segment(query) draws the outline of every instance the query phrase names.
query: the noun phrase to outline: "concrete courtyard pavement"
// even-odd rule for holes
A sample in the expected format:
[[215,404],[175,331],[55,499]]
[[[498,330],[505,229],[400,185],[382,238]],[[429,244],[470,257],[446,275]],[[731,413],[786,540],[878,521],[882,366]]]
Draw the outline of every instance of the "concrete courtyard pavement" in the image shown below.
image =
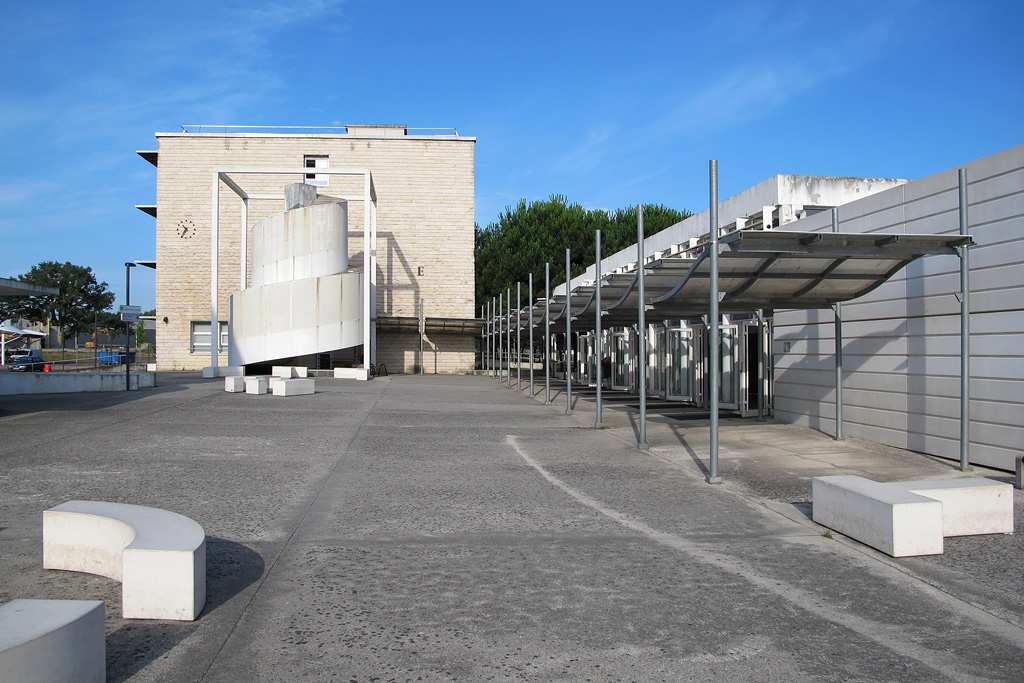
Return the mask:
[[[1024,640],[1020,534],[947,539],[943,556],[894,560],[810,522],[810,476],[851,472],[883,480],[963,476],[950,463],[786,425],[723,418],[720,471],[726,483],[706,485],[707,419],[675,416],[679,406],[653,406],[646,452],[635,448],[636,416],[626,397],[604,412],[605,429],[593,429],[593,403],[578,391],[573,415],[566,415],[560,387],[546,407],[541,383],[536,398],[486,377],[400,376],[363,383],[318,379],[316,395],[285,398],[224,393],[221,382],[168,373],[157,388],[133,393],[0,397],[0,603],[15,598],[104,599],[107,607],[109,681],[336,681],[1020,680]],[[70,499],[96,499],[156,506],[188,515],[208,533],[208,603],[198,621],[188,623],[121,620],[119,584],[98,576],[41,570],[41,512]],[[979,470],[971,474],[1009,480],[1009,474]],[[1023,503],[1015,491],[1019,530]]]

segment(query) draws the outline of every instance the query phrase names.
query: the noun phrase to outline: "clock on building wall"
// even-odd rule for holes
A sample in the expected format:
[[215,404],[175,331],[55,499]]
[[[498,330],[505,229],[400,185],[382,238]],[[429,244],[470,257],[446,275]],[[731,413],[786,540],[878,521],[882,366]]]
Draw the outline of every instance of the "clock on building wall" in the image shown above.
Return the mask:
[[184,219],[179,221],[176,227],[176,232],[179,237],[183,239],[190,239],[196,235],[196,227],[193,221],[189,219]]

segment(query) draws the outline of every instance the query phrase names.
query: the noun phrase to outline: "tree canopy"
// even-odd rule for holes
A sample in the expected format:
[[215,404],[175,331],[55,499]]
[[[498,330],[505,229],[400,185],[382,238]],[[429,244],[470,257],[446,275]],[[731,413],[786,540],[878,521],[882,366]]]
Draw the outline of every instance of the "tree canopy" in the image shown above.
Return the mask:
[[[588,210],[560,195],[552,195],[548,200],[529,202],[521,199],[515,208],[507,207],[496,222],[475,230],[476,310],[521,281],[525,288],[529,273],[534,273],[534,295],[544,295],[544,264],[550,261],[552,286],[565,281],[565,248],[570,249],[571,273],[573,277],[580,275],[595,261],[595,230],[602,230],[602,253],[605,257],[637,243],[637,210],[635,206],[614,211]],[[679,211],[659,205],[644,205],[644,232],[646,238],[692,215],[689,211]]]
[[91,268],[74,265],[69,262],[62,263],[47,261],[32,267],[29,272],[17,277],[18,281],[58,288],[59,294],[18,297],[8,297],[0,301],[0,317],[17,317],[57,326],[59,331],[59,342],[62,346],[66,337],[93,327],[98,312],[102,315],[113,303],[115,295],[107,290],[107,282],[97,282]]

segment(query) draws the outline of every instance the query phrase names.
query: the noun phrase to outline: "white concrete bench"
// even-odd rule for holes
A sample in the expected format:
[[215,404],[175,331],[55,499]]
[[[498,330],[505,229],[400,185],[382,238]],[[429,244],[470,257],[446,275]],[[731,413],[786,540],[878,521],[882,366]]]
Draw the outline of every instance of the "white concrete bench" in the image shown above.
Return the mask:
[[122,613],[124,618],[145,619],[193,620],[201,613],[206,601],[206,539],[204,529],[192,519],[166,510],[136,505],[91,501],[70,501],[43,512],[43,568],[85,572],[108,577],[122,583]]
[[306,395],[315,393],[315,381],[313,378],[295,379],[274,378],[271,382],[271,388],[274,396],[283,396]]
[[308,368],[304,366],[272,366],[272,376],[288,379],[291,378],[308,378]]
[[244,378],[245,393],[260,395],[268,393],[269,389],[269,378],[265,376],[252,376]]
[[367,381],[370,379],[369,368],[358,367],[360,368],[334,368],[333,373],[334,378],[345,379],[352,379],[362,381]]
[[926,481],[894,482],[876,482],[854,475],[814,477],[812,483],[813,521],[873,547],[893,557],[940,554],[944,551],[943,537],[1013,532],[1013,487],[1009,484],[982,478],[966,478]]
[[0,607],[0,683],[103,683],[106,679],[104,603],[100,601],[70,600],[14,600]]
[[225,377],[225,391],[233,393],[243,392],[245,389],[245,378],[240,376],[232,376],[228,377]]

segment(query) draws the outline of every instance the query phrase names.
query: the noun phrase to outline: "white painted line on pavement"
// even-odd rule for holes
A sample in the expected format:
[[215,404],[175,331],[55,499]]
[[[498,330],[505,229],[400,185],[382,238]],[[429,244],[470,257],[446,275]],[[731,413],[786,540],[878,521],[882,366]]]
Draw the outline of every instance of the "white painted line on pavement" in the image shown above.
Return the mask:
[[[801,609],[856,633],[902,656],[913,659],[945,676],[958,681],[986,681],[959,669],[957,657],[948,652],[931,649],[906,637],[914,630],[903,624],[879,622],[853,614],[847,609],[837,609],[825,603],[827,597],[788,584],[775,577],[764,576],[740,560],[702,547],[675,534],[659,530],[604,504],[576,489],[549,472],[529,455],[521,446],[516,435],[506,435],[506,443],[513,448],[520,457],[550,483],[580,503],[655,542],[712,565],[726,572],[738,575],[762,590],[774,594]],[[946,597],[940,602],[974,620],[994,634],[1007,640],[1018,648],[1024,647],[1024,631],[973,606],[958,600],[947,600],[950,596],[925,588],[927,597]]]

